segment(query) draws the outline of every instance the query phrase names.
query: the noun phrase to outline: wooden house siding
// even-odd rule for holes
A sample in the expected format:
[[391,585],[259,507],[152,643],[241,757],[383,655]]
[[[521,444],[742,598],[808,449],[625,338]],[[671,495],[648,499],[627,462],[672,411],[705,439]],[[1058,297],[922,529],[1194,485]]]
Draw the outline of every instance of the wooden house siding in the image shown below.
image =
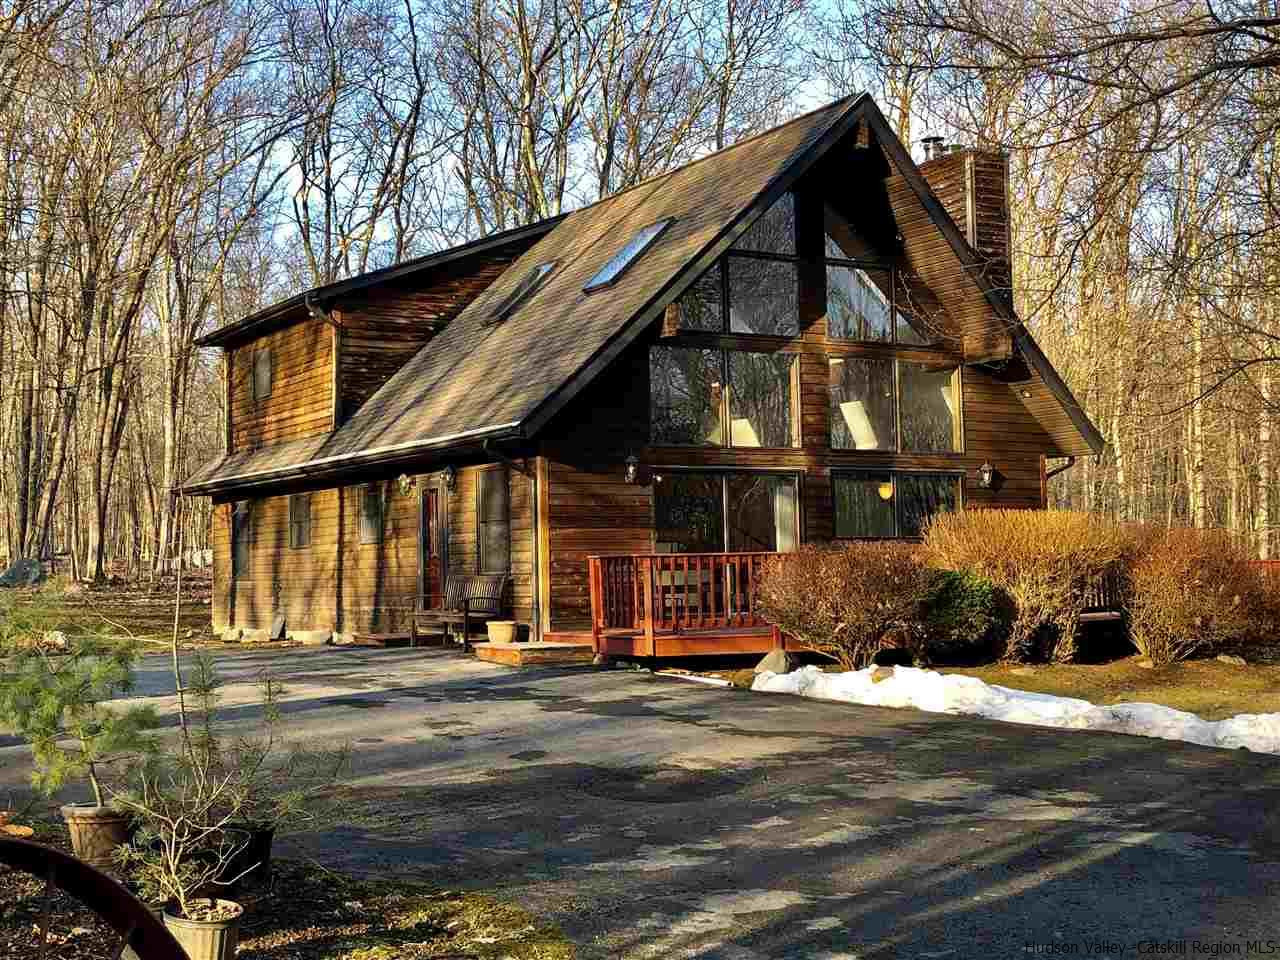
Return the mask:
[[340,313],[340,337],[338,370],[340,402],[338,418],[339,424],[363,404],[437,333],[500,275],[524,246],[497,251],[479,262],[469,263],[466,272],[441,278],[424,287],[373,290],[358,300],[344,301]]
[[[229,399],[231,452],[271,445],[328,433],[332,428],[332,330],[323,320],[307,319],[228,349],[227,360],[230,371]],[[256,401],[253,396],[252,375],[254,355],[263,348],[271,352],[271,391],[268,397]]]
[[[481,471],[506,469],[508,482],[511,565],[511,602],[514,619],[529,622],[533,616],[534,538],[533,478],[501,463],[466,467],[458,471],[456,488],[448,495],[447,546],[448,571],[452,574],[468,575],[480,572],[479,538],[478,534],[480,478]],[[528,469],[532,472],[534,462],[528,461]]]

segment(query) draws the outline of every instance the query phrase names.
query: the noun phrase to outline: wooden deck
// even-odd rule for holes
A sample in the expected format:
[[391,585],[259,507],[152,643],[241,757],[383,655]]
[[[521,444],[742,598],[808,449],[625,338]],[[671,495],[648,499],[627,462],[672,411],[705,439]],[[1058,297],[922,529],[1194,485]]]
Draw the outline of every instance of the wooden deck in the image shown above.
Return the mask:
[[756,587],[763,562],[773,554],[757,552],[610,555],[589,557],[589,575],[592,612],[592,642],[596,652],[611,656],[659,657],[762,653],[784,644],[780,633],[756,613]]

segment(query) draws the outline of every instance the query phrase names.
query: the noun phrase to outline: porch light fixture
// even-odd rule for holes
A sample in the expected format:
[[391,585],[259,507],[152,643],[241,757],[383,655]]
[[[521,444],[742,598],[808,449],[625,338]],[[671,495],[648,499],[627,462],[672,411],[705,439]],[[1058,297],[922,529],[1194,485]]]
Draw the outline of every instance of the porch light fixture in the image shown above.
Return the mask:
[[444,468],[444,480],[446,489],[450,492],[455,491],[457,484],[457,468],[451,464]]
[[402,496],[408,496],[416,486],[416,478],[410,476],[406,474],[401,474],[397,479],[397,486],[399,491]]
[[634,484],[638,481],[639,467],[639,459],[634,455],[629,455],[625,460],[624,475],[624,479],[627,484]]
[[1032,399],[1032,392],[1029,388],[1023,387],[1020,392],[1021,397],[1024,399]]
[[977,471],[977,485],[983,489],[991,489],[994,483],[995,473],[994,467],[988,462],[984,461]]
[[877,488],[878,496],[884,501],[889,501],[893,496],[894,490],[892,481],[882,481]]

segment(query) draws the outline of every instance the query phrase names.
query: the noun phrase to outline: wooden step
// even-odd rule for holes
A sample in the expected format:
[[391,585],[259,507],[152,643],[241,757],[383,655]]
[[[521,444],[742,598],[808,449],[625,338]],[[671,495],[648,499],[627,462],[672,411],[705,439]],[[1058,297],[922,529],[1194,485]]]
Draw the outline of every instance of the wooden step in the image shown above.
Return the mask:
[[480,642],[473,645],[474,652],[479,660],[513,666],[550,665],[573,665],[590,664],[595,656],[591,643],[565,642],[528,642],[510,643]]

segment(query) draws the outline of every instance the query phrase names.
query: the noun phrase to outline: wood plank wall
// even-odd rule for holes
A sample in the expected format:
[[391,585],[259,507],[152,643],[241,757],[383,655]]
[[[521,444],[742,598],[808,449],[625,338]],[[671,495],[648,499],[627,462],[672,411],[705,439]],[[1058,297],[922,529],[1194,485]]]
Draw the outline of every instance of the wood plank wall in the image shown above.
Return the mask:
[[387,288],[358,300],[344,301],[340,312],[341,336],[339,348],[340,422],[350,416],[428,341],[501,274],[526,244],[516,249],[498,251],[487,257],[466,261],[466,268],[455,275],[441,276],[437,274],[416,283],[412,289]]
[[[231,440],[233,451],[271,445],[330,432],[332,410],[332,329],[321,320],[306,319],[228,350],[227,361],[230,371]],[[270,396],[260,401],[253,400],[251,379],[254,352],[264,348],[270,349],[272,357],[272,387]]]
[[654,546],[652,488],[644,483],[626,484],[624,473],[627,455],[641,456],[648,431],[649,370],[647,344],[628,351],[560,413],[545,430],[541,448],[547,482],[547,539],[549,554],[544,567],[549,577],[550,628],[557,631],[590,629],[590,600],[586,558],[592,554],[652,552]]
[[[312,539],[308,548],[290,549],[288,533],[288,495],[253,500],[253,543],[250,550],[250,575],[231,580],[230,502],[215,505],[210,536],[214,554],[213,617],[215,629],[236,626],[248,629],[267,629],[276,613],[285,615],[289,630],[322,630],[361,635],[406,633],[418,589],[419,489],[436,479],[421,475],[416,486],[404,493],[396,481],[382,483],[386,503],[382,539],[375,543],[360,543],[361,488],[356,486],[312,492]],[[510,496],[512,599],[516,619],[529,620],[532,615],[533,583],[533,495],[531,478],[511,469],[508,473]],[[447,497],[448,570],[469,575],[477,572],[478,473],[482,469],[506,469],[501,465],[461,468],[456,490]]]

